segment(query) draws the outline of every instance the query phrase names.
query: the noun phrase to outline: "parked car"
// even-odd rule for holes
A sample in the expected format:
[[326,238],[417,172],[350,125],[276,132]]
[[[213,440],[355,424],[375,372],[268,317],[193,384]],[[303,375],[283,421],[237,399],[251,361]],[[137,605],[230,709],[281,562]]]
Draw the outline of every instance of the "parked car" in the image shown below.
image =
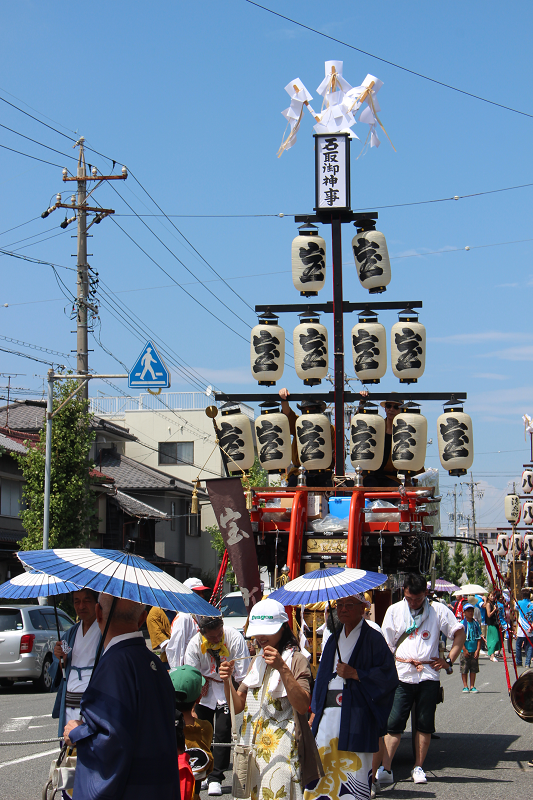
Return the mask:
[[248,615],[241,592],[237,591],[226,594],[222,599],[220,606],[221,613],[224,619],[224,624],[237,629],[242,634]]
[[[39,691],[49,691],[51,684],[50,667],[52,663],[53,650],[57,637],[57,630],[54,606],[17,605],[0,606],[0,686],[11,686],[14,682],[31,680]],[[76,623],[66,613],[57,609],[60,631],[66,631]]]

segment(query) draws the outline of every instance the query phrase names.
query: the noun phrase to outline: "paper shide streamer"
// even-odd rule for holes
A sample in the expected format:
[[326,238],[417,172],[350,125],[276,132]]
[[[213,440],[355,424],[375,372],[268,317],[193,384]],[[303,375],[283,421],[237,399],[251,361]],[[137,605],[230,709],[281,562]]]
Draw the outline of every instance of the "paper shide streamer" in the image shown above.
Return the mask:
[[323,97],[321,110],[318,114],[309,104],[313,97],[299,78],[290,81],[285,88],[291,99],[290,107],[281,112],[286,119],[290,129],[289,135],[283,141],[278,152],[278,157],[295,144],[303,116],[305,106],[316,121],[314,131],[318,134],[344,132],[349,132],[352,138],[359,138],[351,129],[356,123],[355,115],[362,108],[358,121],[370,125],[365,144],[370,143],[370,147],[379,147],[380,141],[376,131],[378,125],[391,141],[378,116],[380,108],[376,95],[384,83],[369,73],[360,86],[352,87],[343,77],[343,61],[325,61],[325,77],[316,92]]

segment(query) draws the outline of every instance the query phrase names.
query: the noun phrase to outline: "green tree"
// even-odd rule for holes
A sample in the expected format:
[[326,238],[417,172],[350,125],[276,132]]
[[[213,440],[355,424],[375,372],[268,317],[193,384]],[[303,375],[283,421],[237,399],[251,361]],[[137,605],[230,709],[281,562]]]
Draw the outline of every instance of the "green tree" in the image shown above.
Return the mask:
[[451,561],[450,574],[450,579],[455,585],[460,585],[462,575],[465,569],[465,558],[464,556],[461,542],[457,542],[455,546],[453,557]]
[[262,467],[258,457],[256,455],[254,462],[247,475],[241,479],[244,488],[264,487],[269,485],[268,480],[268,472]]
[[474,584],[483,585],[486,580],[483,556],[479,547],[471,546],[465,561],[465,569],[469,582]]
[[[215,550],[220,562],[226,549],[224,541],[218,526],[214,525],[212,526],[206,526],[206,530],[211,538],[211,548]],[[236,579],[230,562],[228,559],[228,563],[225,578],[230,584],[236,584]]]
[[[89,472],[93,465],[89,461],[90,448],[94,439],[94,432],[90,427],[91,416],[87,412],[88,402],[75,395],[53,418],[52,432],[49,547],[75,547],[84,546],[88,540],[95,509],[89,483]],[[20,544],[22,550],[39,549],[43,547],[44,485],[46,428],[42,428],[38,445],[28,444],[28,454],[12,454],[22,471],[25,482],[23,493],[24,508],[20,515],[27,534]],[[54,387],[54,409],[58,408],[77,387],[79,381],[73,380],[57,381]]]
[[437,577],[441,577],[447,580],[451,580],[450,576],[451,566],[451,560],[449,547],[447,542],[437,539],[434,540],[434,550],[436,557],[435,565],[437,573]]

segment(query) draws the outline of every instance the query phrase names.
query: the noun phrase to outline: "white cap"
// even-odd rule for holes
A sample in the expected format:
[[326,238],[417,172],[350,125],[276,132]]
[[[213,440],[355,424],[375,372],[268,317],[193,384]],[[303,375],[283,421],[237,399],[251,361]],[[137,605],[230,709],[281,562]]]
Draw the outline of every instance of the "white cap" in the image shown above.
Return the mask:
[[288,616],[282,604],[275,600],[271,599],[265,599],[254,605],[249,616],[249,622],[246,635],[250,637],[274,634],[278,632],[285,622],[288,622]]
[[193,578],[195,577],[185,580],[183,585],[192,590],[205,590],[210,589],[210,587],[206,587],[203,583],[199,578]]

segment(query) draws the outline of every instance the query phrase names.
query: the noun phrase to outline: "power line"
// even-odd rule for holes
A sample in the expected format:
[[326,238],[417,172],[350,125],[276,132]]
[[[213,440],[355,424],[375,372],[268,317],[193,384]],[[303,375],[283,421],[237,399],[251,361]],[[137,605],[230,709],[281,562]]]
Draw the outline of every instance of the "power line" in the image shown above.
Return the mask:
[[0,233],[0,236],[5,234],[9,232],[24,226],[28,224],[41,218],[40,215],[38,216],[18,225],[4,231]]
[[2,335],[0,335],[0,339],[1,339],[10,343],[36,350],[63,357],[67,358],[71,357],[69,355],[64,353],[29,343],[16,339]]
[[302,23],[272,10],[259,4],[253,0],[244,0],[246,2],[298,26],[344,46],[348,48],[420,78],[462,94],[492,105],[493,105],[533,119],[533,114],[522,111],[488,99],[467,91],[458,88],[415,71],[363,50]]
[[61,155],[66,158],[68,158],[77,161],[76,157],[62,152],[56,149],[37,140],[27,136],[7,126],[0,123],[0,127],[1,127],[27,140],[37,144],[51,151]]
[[[252,306],[239,294],[235,291],[204,257],[199,252],[177,226],[165,215],[167,219],[174,228],[187,243],[209,268],[233,293],[237,297],[253,312],[254,310]],[[134,179],[160,211],[164,213],[162,208],[159,205],[152,197],[146,189],[140,182],[136,176],[130,171],[130,173]]]
[[38,259],[24,255],[21,255],[16,252],[4,250],[3,248],[0,248],[0,254],[9,256],[32,263],[39,265],[44,265],[64,269],[73,271],[77,271],[75,268],[69,267],[51,262]]
[[[212,214],[204,215],[174,214],[168,214],[164,213],[158,214],[117,214],[114,216],[123,217],[163,217],[168,219],[173,218],[209,218],[252,218],[275,217],[279,218],[295,216],[294,214],[277,213],[275,214],[226,214],[222,215]],[[137,180],[134,175],[130,172],[130,174]]]
[[0,351],[22,357],[41,363],[45,364],[49,366],[53,366],[55,364],[52,362],[46,361],[29,355],[24,353],[0,347]]
[[59,169],[63,169],[63,166],[28,154],[18,150],[6,146],[0,143],[0,147],[7,150],[24,156],[29,158],[58,168]]

